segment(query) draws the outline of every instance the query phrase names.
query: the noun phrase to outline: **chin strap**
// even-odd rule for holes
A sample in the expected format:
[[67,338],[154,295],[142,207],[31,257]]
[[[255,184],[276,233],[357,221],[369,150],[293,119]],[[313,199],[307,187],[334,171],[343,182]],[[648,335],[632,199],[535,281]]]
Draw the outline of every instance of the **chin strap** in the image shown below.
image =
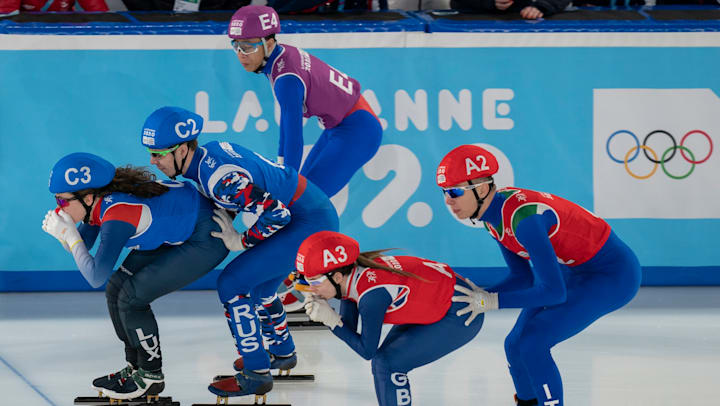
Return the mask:
[[182,168],[184,168],[187,159],[189,155],[189,149],[185,156],[181,161],[180,167],[178,167],[178,166],[175,153],[177,150],[170,152],[173,156],[174,169],[175,171],[174,175],[170,176],[171,180],[176,180],[177,176],[182,174]]
[[327,277],[331,284],[334,286],[336,293],[334,297],[338,299],[342,299],[341,287],[338,283],[334,281],[333,277],[336,272],[331,272],[331,273],[327,275]]
[[259,66],[254,72],[260,74],[258,73],[262,73],[263,70],[266,65],[269,58],[270,53],[268,49],[267,43],[265,38],[262,38],[262,43],[265,57],[264,55],[263,61]]
[[82,221],[84,223],[89,224],[91,214],[92,210],[92,207],[95,203],[97,195],[93,194],[93,202],[89,205],[86,204],[84,200],[84,195],[83,198],[78,198],[78,199],[83,206],[85,210],[85,215]]
[[475,211],[470,217],[470,221],[474,224],[474,220],[478,215],[485,200],[493,189],[494,189],[494,181],[489,182],[489,188],[487,193],[481,198],[477,192],[477,188],[473,188],[472,190],[476,198],[477,203],[477,207]]

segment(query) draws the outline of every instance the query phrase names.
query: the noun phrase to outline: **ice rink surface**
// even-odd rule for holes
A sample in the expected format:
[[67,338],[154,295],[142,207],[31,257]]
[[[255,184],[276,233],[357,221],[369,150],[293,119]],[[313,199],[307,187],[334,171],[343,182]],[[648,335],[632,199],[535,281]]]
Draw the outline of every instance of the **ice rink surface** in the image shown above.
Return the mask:
[[[580,334],[554,347],[553,353],[564,379],[566,405],[576,406],[699,406],[720,404],[717,389],[720,384],[720,287],[643,288],[629,305],[601,319]],[[0,293],[0,406],[72,405],[75,396],[94,396],[89,384],[93,378],[118,370],[125,365],[123,347],[115,336],[107,314],[103,293]],[[222,310],[213,291],[181,291],[156,300],[153,307],[160,329],[166,387],[164,394],[188,406],[194,403],[215,403],[215,397],[205,389],[214,375],[230,373],[236,353]],[[514,391],[506,366],[503,348],[504,337],[510,330],[519,311],[502,309],[488,314],[481,332],[472,342],[446,357],[410,373],[414,406],[511,406]],[[296,406],[376,405],[369,362],[362,359],[328,330],[293,331],[300,361],[294,372],[316,374],[315,383],[277,383],[268,396],[268,403],[289,403]],[[250,398],[237,398],[235,402],[253,403]]]

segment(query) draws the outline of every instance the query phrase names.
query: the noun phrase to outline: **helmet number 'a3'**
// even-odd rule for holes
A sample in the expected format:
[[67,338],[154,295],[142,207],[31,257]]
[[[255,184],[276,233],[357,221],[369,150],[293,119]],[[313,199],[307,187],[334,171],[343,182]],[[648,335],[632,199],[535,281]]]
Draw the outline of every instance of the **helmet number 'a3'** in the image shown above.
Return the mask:
[[[175,131],[178,136],[179,137],[184,139],[191,135],[196,135],[201,131],[197,128],[197,124],[194,119],[190,118],[185,122],[178,122],[175,126]],[[192,128],[188,128],[188,126],[192,126]]]
[[323,267],[326,268],[329,263],[339,264],[347,260],[348,257],[344,247],[342,246],[338,246],[333,250],[338,254],[337,258],[331,251],[327,249],[323,249]]
[[[65,179],[68,185],[75,185],[79,182],[82,182],[83,184],[87,184],[91,181],[90,168],[86,166],[82,166],[79,170],[75,168],[68,168],[65,173]],[[76,174],[82,171],[83,177],[75,176],[73,180],[69,179],[71,174]]]

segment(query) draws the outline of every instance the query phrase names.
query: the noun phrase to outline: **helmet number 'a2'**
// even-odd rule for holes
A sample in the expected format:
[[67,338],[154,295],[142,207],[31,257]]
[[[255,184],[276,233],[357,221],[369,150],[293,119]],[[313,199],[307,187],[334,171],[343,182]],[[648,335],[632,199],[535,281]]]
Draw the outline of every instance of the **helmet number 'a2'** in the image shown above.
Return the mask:
[[[485,155],[477,155],[474,161],[469,158],[465,158],[466,170],[466,175],[470,175],[472,171],[482,172],[483,171],[490,170],[490,167],[487,166],[487,161]],[[479,168],[475,162],[475,161],[481,162]]]
[[[178,136],[179,137],[184,139],[191,135],[196,135],[201,131],[197,128],[197,124],[194,119],[190,118],[185,122],[178,122],[175,126],[175,131]],[[189,125],[192,128],[188,128]]]
[[[86,166],[82,166],[79,170],[75,168],[68,168],[65,173],[65,179],[68,185],[75,185],[79,182],[82,182],[83,184],[87,184],[91,181],[90,168]],[[82,171],[83,177],[75,176],[73,180],[69,179],[71,174],[76,174]]]

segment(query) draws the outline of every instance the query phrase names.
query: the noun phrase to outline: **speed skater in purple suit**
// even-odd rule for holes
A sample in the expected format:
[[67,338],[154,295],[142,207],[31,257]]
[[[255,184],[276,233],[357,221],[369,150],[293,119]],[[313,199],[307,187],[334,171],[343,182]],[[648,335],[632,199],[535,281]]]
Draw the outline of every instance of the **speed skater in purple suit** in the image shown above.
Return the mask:
[[[382,139],[382,127],[377,117],[361,93],[361,86],[357,80],[299,48],[277,42],[275,36],[280,30],[280,19],[273,8],[259,5],[249,5],[238,9],[229,22],[228,34],[239,61],[246,71],[265,75],[268,79],[280,109],[280,124],[278,154],[278,162],[295,169],[322,190],[329,197],[334,196],[348,183],[353,175],[376,154]],[[304,145],[303,134],[303,118],[317,116],[324,129],[301,166]],[[283,302],[289,311],[299,309],[303,298],[298,291],[290,291],[283,294]],[[292,286],[287,278],[284,285]]]
[[482,221],[492,237],[496,239],[509,269],[509,274],[495,286],[483,289],[471,284],[471,289],[461,288],[465,296],[456,296],[452,300],[468,304],[459,314],[469,314],[468,322],[487,311],[503,308],[522,308],[514,327],[505,340],[506,355],[516,392],[515,399],[518,405],[563,406],[563,389],[561,377],[550,351],[555,345],[579,333],[599,318],[627,304],[639,290],[641,276],[640,264],[632,250],[615,234],[604,220],[572,202],[548,193],[513,187],[496,189],[493,177],[500,169],[496,157],[486,149],[473,145],[462,145],[449,152],[437,167],[436,180],[444,192],[445,202],[458,218]]
[[[481,328],[483,320],[482,313],[470,323],[465,324],[465,318],[457,315],[463,304],[450,302],[457,289],[468,289],[472,286],[446,264],[418,257],[385,255],[385,250],[360,253],[358,242],[348,236],[332,231],[321,231],[310,236],[300,245],[295,266],[302,278],[298,283],[303,283],[311,295],[305,303],[306,312],[312,320],[321,322],[363,358],[371,361],[377,399],[380,406],[411,405],[412,401],[408,372],[416,368],[430,363],[463,346],[475,337]],[[394,325],[380,345],[381,328],[384,323]],[[332,298],[341,299],[340,315],[326,301]],[[362,332],[357,334],[360,319]]]

